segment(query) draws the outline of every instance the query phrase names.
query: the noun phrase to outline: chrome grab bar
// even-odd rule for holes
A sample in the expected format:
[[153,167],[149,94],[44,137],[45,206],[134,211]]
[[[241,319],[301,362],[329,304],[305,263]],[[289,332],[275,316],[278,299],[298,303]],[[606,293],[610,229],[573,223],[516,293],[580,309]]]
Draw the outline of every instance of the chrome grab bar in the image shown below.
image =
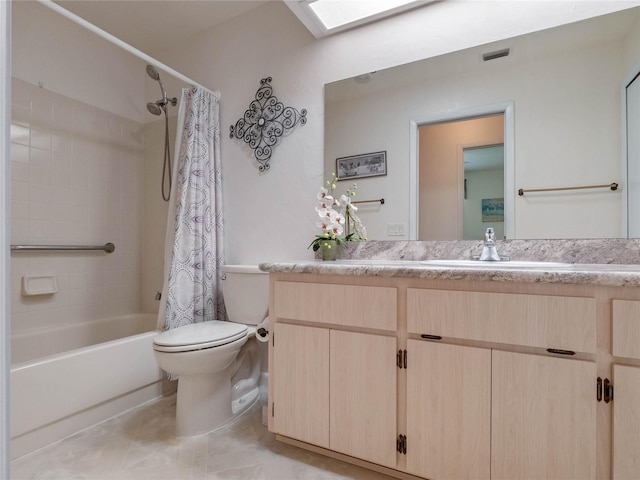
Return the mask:
[[110,242],[103,245],[11,245],[11,251],[51,251],[56,250],[75,251],[100,250],[111,254],[115,249],[115,245]]

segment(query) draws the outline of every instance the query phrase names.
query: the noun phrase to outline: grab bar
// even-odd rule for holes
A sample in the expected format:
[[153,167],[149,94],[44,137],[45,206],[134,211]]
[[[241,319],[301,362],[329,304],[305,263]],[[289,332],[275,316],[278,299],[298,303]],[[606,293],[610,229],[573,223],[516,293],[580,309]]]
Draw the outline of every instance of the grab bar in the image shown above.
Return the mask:
[[110,242],[103,245],[11,245],[11,251],[51,251],[56,250],[75,251],[100,250],[110,254],[115,251],[115,245]]
[[350,202],[353,204],[373,203],[380,203],[381,205],[385,204],[385,199],[383,198],[379,198],[381,199],[371,200],[363,200]]
[[610,183],[612,184],[596,185],[581,186],[567,187],[543,188],[539,189],[518,189],[518,196],[523,196],[527,192],[547,192],[552,191],[575,190],[585,189],[602,188],[609,188],[613,191],[617,190],[619,185],[616,183]]

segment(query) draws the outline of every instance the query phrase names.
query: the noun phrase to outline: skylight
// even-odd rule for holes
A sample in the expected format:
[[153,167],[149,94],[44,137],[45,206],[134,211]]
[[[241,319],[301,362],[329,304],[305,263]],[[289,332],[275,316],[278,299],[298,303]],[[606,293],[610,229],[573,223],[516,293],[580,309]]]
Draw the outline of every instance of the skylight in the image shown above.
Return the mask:
[[285,0],[286,4],[311,32],[318,38],[361,25],[429,3],[434,0]]

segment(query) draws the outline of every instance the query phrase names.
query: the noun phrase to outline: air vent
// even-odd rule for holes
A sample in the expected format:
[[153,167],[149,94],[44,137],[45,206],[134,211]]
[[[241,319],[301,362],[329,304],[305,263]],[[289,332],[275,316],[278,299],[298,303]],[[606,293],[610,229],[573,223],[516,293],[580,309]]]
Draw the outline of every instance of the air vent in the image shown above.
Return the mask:
[[511,50],[508,48],[504,49],[491,52],[485,53],[482,56],[483,60],[486,61],[508,56],[510,52],[510,51]]

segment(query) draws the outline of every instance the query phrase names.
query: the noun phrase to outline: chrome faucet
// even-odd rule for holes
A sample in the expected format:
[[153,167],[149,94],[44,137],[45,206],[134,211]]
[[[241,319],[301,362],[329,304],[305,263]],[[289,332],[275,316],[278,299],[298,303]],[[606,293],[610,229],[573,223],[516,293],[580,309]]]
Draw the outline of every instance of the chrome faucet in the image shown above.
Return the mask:
[[501,261],[501,259],[497,252],[495,244],[495,235],[493,227],[487,227],[484,238],[484,244],[482,253],[479,259],[481,261]]

